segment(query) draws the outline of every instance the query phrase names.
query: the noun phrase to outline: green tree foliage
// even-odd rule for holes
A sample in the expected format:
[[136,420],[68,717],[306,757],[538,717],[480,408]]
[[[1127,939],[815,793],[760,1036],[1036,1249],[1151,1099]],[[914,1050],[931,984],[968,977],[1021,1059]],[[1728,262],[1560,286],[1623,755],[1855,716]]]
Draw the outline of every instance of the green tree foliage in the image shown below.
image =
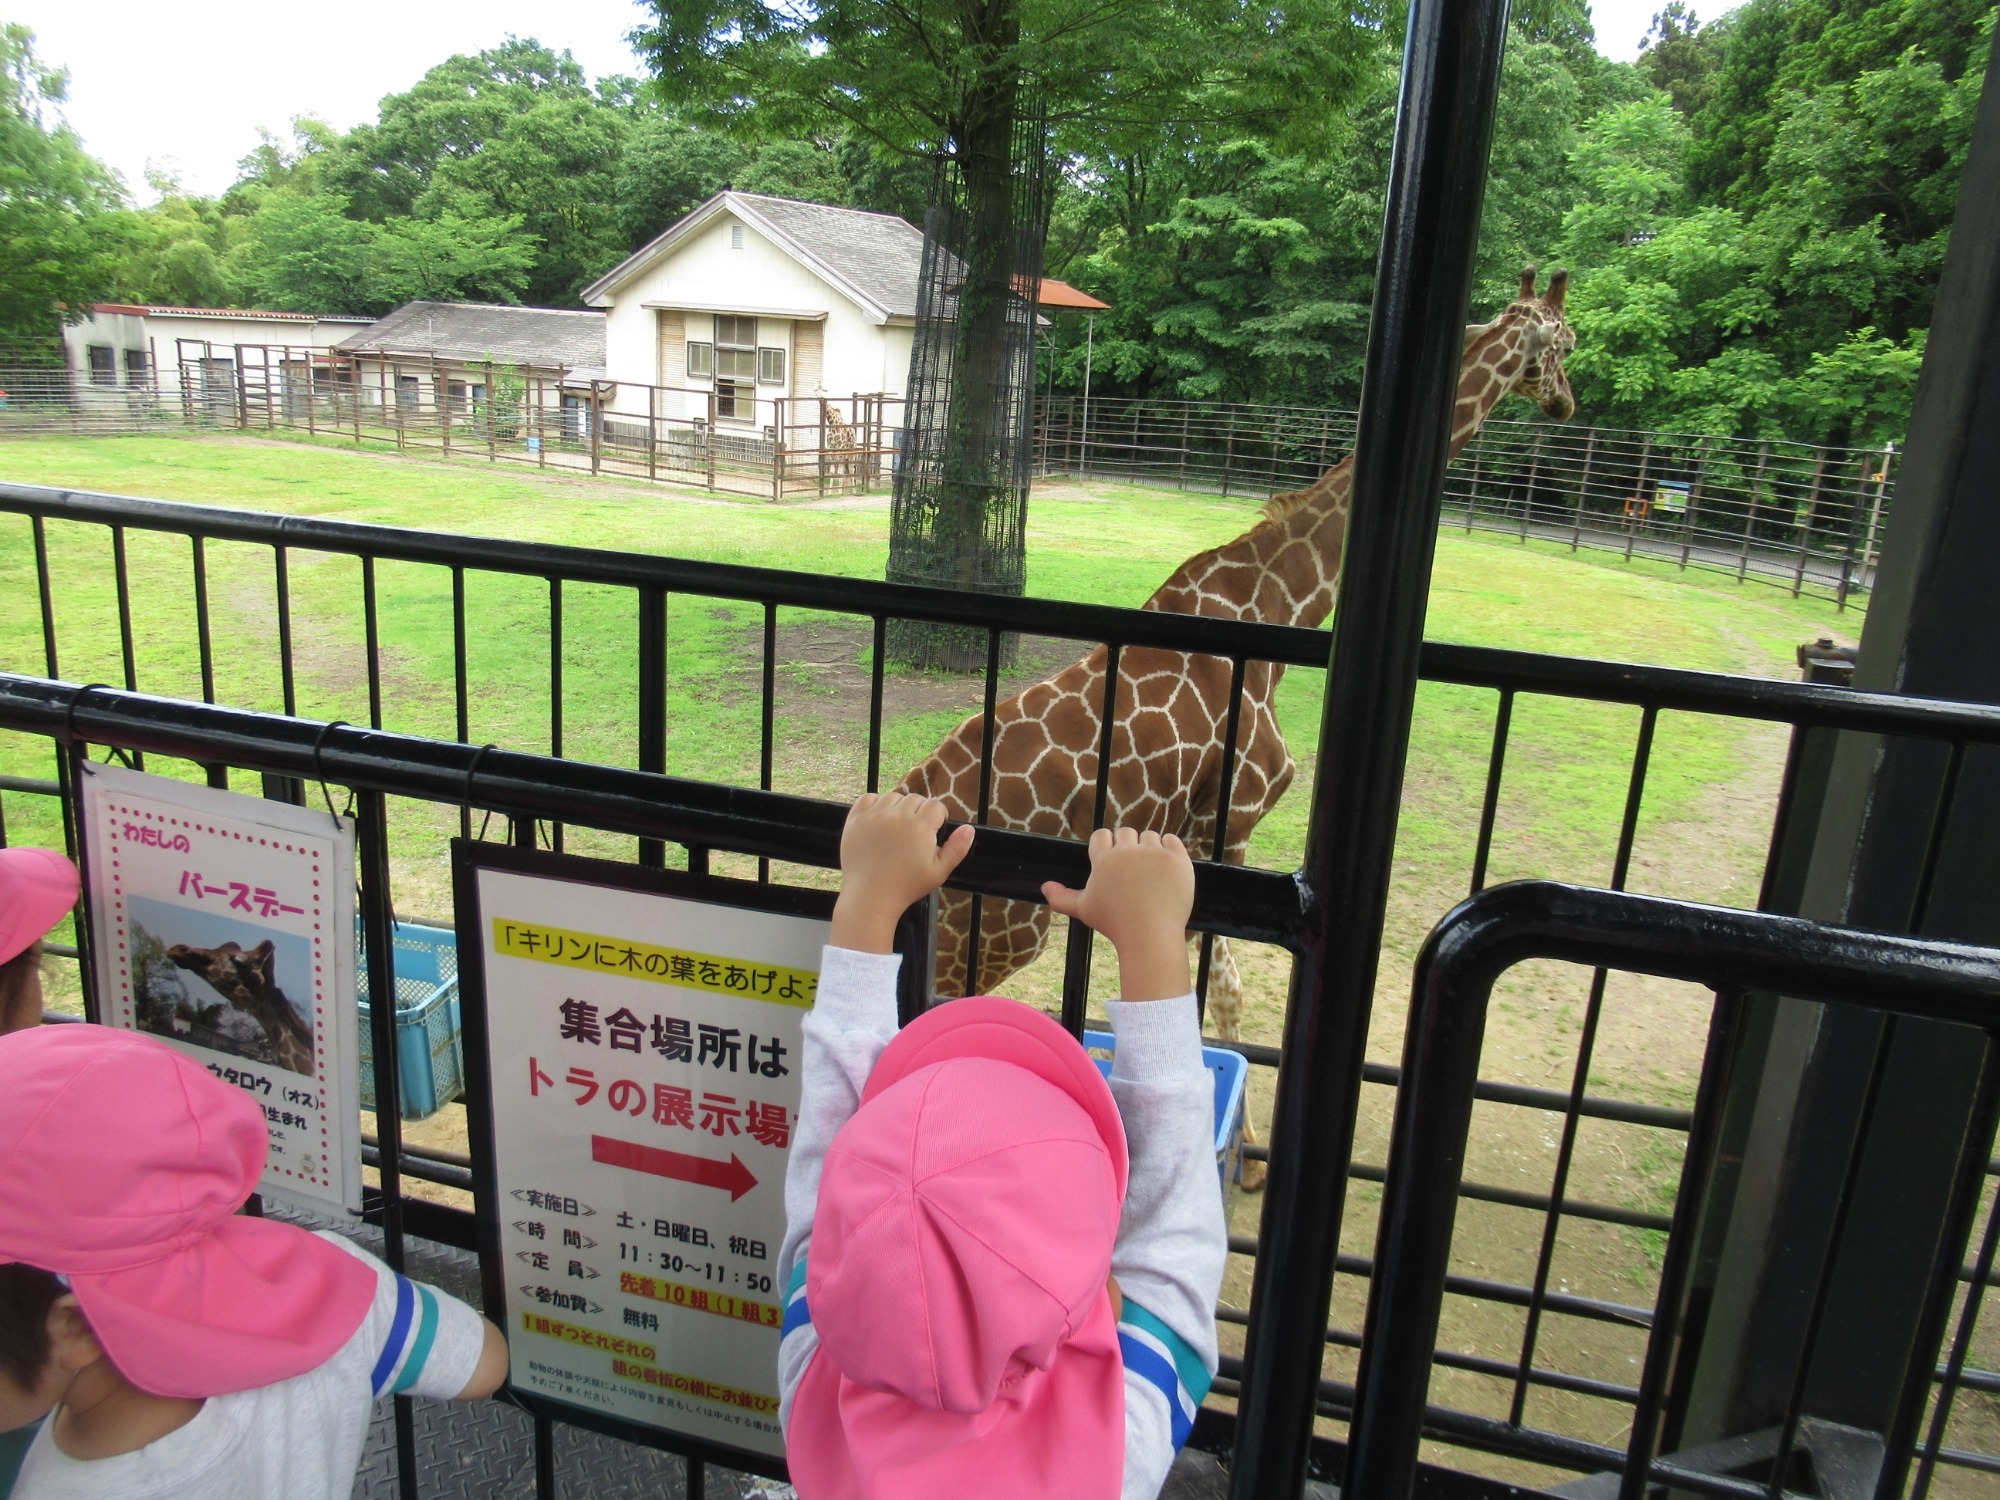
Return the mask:
[[243,263],[250,291],[257,301],[274,308],[381,313],[412,299],[517,301],[535,266],[534,248],[520,233],[517,218],[488,216],[470,219],[447,213],[431,218],[404,216],[382,225],[350,217],[338,195],[279,192],[250,219]]
[[1654,16],[1652,27],[1642,45],[1640,68],[1655,88],[1667,93],[1682,116],[1691,118],[1704,109],[1716,92],[1716,74],[1720,60],[1720,34],[1714,30],[1702,32],[1697,14],[1682,0],[1669,0],[1664,9]]
[[531,40],[511,39],[501,46],[472,56],[455,56],[429,70],[413,89],[383,99],[378,122],[357,128],[326,153],[317,175],[326,192],[345,197],[351,215],[376,223],[460,221],[448,238],[462,239],[466,225],[482,225],[474,237],[491,237],[494,225],[511,219],[539,247],[522,293],[532,303],[573,306],[576,292],[628,249],[619,227],[615,192],[619,162],[632,123],[624,80],[594,91],[573,59]]
[[[1503,304],[1522,263],[1567,264],[1575,273],[1569,305],[1580,343],[1569,365],[1584,421],[1874,443],[1902,435],[1964,163],[1992,22],[1936,2],[1923,12],[1892,0],[1881,15],[1829,11],[1826,0],[1755,0],[1744,11],[1706,27],[1680,2],[1664,7],[1639,65],[1611,64],[1570,44],[1561,13],[1519,12],[1505,61],[1475,283],[1476,312]],[[1094,390],[1313,404],[1357,399],[1398,61],[1392,27],[1322,153],[1291,153],[1270,138],[1188,130],[1138,151],[1087,156],[1069,176],[1052,239],[1052,270],[1114,304],[1095,324]],[[1766,82],[1754,101],[1764,135],[1758,181],[1703,185],[1723,79],[1742,96],[1755,69],[1736,52],[1748,44]],[[1053,383],[1075,389],[1083,371],[1082,328],[1063,325],[1053,336]],[[1803,15],[1841,34],[1821,49]],[[1789,52],[1760,51],[1775,33],[1792,37]]]
[[702,130],[674,116],[659,113],[635,125],[619,167],[616,186],[617,226],[626,245],[635,247],[648,241],[736,178],[749,163],[751,151],[738,141]]
[[[1984,67],[1963,65],[1957,73],[1914,46],[1850,77],[1787,90],[1769,103],[1761,185],[1706,195],[1699,188],[1706,110],[1687,118],[1665,94],[1602,112],[1583,126],[1576,150],[1577,202],[1565,219],[1558,252],[1580,272],[1569,306],[1580,340],[1570,366],[1585,411],[1609,423],[1874,443],[1903,435],[1963,167]],[[1820,63],[1797,56],[1772,63],[1773,76],[1826,78]],[[1738,22],[1756,40],[1769,25],[1756,0]],[[1724,30],[1718,43],[1726,72],[1742,31]]]
[[1719,52],[1712,92],[1701,107],[1690,165],[1690,185],[1707,197],[1729,192],[1751,204],[1779,185],[1771,156],[1794,97],[1810,97],[1829,87],[1845,87],[1861,75],[1889,68],[1912,50],[1936,65],[1947,83],[1984,66],[1990,0],[1750,0],[1715,29]]
[[0,341],[42,340],[56,332],[60,307],[73,319],[110,294],[116,282],[122,192],[115,178],[86,153],[58,112],[67,88],[67,73],[43,64],[35,54],[32,33],[18,24],[0,24]]
[[181,306],[242,306],[245,290],[234,266],[249,220],[244,214],[228,212],[221,201],[187,195],[176,179],[155,177],[152,184],[163,195],[151,209],[127,215],[124,253],[119,272],[117,296],[133,302]]

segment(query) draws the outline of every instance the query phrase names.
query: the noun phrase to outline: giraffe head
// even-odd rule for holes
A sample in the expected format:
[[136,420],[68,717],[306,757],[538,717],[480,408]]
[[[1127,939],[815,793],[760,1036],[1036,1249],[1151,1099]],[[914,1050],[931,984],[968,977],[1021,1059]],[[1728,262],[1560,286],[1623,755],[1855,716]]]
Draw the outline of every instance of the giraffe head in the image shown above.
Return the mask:
[[1563,316],[1568,274],[1563,268],[1551,273],[1545,293],[1536,296],[1536,267],[1528,266],[1522,272],[1519,296],[1490,323],[1467,329],[1467,350],[1483,336],[1490,336],[1480,358],[1505,379],[1511,368],[1519,371],[1510,388],[1536,403],[1552,420],[1567,421],[1575,412],[1575,402],[1562,362],[1575,345],[1575,334]]

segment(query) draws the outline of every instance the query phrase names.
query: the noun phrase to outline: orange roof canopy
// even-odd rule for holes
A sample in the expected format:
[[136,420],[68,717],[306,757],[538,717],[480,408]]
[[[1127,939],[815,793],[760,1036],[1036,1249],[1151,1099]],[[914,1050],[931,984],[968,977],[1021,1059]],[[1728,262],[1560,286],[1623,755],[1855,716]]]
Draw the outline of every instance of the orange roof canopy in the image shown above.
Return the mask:
[[1099,300],[1059,280],[1044,277],[1041,282],[1038,303],[1042,308],[1070,309],[1091,311],[1108,310],[1109,304]]

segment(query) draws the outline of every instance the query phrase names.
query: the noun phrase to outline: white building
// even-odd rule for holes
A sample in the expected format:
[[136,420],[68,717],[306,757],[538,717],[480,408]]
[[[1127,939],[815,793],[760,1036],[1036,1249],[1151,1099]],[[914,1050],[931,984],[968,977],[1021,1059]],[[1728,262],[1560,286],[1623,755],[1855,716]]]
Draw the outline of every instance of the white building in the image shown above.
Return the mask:
[[670,420],[710,420],[721,433],[793,424],[783,407],[818,396],[903,395],[908,372],[923,251],[923,232],[899,217],[727,190],[713,197],[583,290],[583,302],[605,310],[607,374],[620,386],[609,407],[612,414],[646,415],[645,400],[662,404],[655,416]]
[[90,387],[143,391],[156,388],[163,402],[179,401],[184,383],[220,393],[237,385],[243,360],[275,367],[307,360],[374,321],[364,316],[325,316],[303,313],[99,303],[80,321],[63,327],[65,359],[77,391]]

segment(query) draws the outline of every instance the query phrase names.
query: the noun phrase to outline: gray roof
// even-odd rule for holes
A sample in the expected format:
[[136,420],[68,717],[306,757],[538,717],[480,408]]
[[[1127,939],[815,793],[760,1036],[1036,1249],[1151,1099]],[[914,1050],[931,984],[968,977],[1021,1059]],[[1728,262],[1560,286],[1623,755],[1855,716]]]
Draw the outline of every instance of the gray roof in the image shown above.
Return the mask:
[[723,212],[731,213],[770,238],[820,276],[850,296],[879,321],[889,318],[915,318],[923,250],[923,231],[900,217],[730,190],[715,195],[582,291],[582,301],[604,306],[618,286],[671,251],[684,238]]
[[731,194],[746,209],[834,273],[838,280],[862,292],[893,316],[916,316],[923,247],[923,231],[898,216],[825,206],[794,200],[750,194]]
[[361,332],[337,343],[336,348],[349,353],[424,354],[465,361],[496,360],[601,372],[606,364],[605,318],[601,312],[533,308],[505,305],[450,303],[419,300],[403,305]]

